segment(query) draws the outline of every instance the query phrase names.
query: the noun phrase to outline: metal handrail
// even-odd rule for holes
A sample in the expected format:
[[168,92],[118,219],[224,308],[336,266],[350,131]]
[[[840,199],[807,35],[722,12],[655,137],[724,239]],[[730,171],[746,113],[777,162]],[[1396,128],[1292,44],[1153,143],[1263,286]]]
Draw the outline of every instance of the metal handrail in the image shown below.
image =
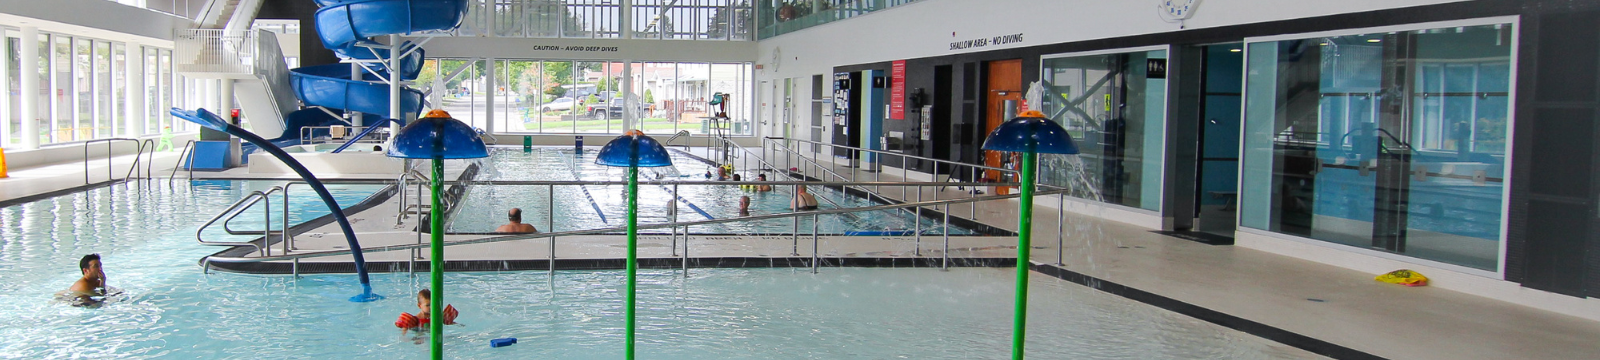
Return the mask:
[[956,161],[911,155],[885,150],[870,149],[840,145],[809,140],[778,137],[766,137],[763,141],[783,140],[800,142],[858,151],[877,153],[905,158],[921,160],[960,166],[972,167],[986,170],[990,170],[1006,172],[1018,172],[1018,170],[964,163]]
[[[854,179],[846,178],[826,167],[822,166],[813,159],[810,159],[800,156],[801,159],[809,162],[817,168],[842,180],[858,183]],[[864,186],[856,185],[857,189],[886,202],[892,202],[892,200],[874,191],[866,189]],[[792,149],[780,144],[773,144],[776,146],[781,146],[785,151],[799,155],[798,151]],[[843,191],[844,186],[841,186],[841,191]],[[936,185],[940,187],[945,185]]]
[[144,149],[149,149],[149,161],[144,162],[145,168],[143,179],[153,179],[153,173],[152,168],[154,161],[156,142],[152,139],[146,139],[140,140],[139,152],[136,156],[134,167],[130,167],[129,173],[125,174],[125,178],[130,178],[137,173],[136,170],[140,161],[140,157],[144,156]]
[[[255,191],[235,203],[209,220],[195,231],[197,243],[205,245],[232,246],[252,246],[265,256],[270,256],[268,247],[249,242],[230,242],[206,241],[203,237],[203,231],[225,217],[224,224],[226,229],[226,223],[256,203],[266,199],[267,195],[276,191],[281,191],[282,187],[276,186],[266,192]],[[263,244],[270,240],[270,200],[265,210],[267,225],[263,231]]]
[[[179,156],[179,163],[176,164],[169,175],[169,180],[168,184],[171,188],[177,170],[183,167],[187,162],[188,166],[188,180],[193,180],[193,164],[192,164],[194,155],[192,146],[196,144],[196,140],[188,140],[185,144],[184,149]],[[187,153],[187,158],[184,157]]]
[[83,141],[84,158],[85,184],[90,184],[89,165],[90,160],[89,155],[89,145],[98,142],[105,142],[107,145],[108,181],[115,180],[113,166],[114,153],[112,142],[121,141],[127,141],[134,142],[137,147],[133,167],[129,170],[137,169],[144,151],[144,143],[138,139],[128,138],[105,138]]
[[[430,182],[427,176],[419,171],[414,169],[409,169],[397,178],[398,188],[400,201],[398,210],[396,226],[402,224],[407,215],[406,212],[409,208],[407,205],[407,180],[412,179],[417,180],[419,189],[418,191],[419,197],[421,193],[420,187],[422,182]],[[420,212],[420,198],[418,206]]]
[[[750,155],[754,155],[749,150],[734,142],[728,141],[724,138],[726,144],[743,152]],[[778,172],[782,173],[784,171],[767,162],[762,157],[756,156],[758,162]],[[887,198],[858,186],[858,190],[865,192],[871,196],[875,196],[883,200],[887,200]],[[825,201],[836,208],[840,207],[838,203],[827,197],[820,197]],[[852,179],[845,179],[838,174],[832,174],[837,178],[848,181]],[[844,186],[841,186],[841,192],[844,192]]]
[[[359,126],[332,125],[328,126],[306,126],[301,128],[300,137],[302,144],[314,144],[331,143],[336,140],[341,141],[346,141],[356,138],[357,134],[365,134],[373,128],[384,127],[386,129],[387,125]],[[329,130],[330,134],[325,141],[313,135],[315,130]],[[331,135],[331,129],[336,128],[345,129],[348,133],[336,139]]]
[[[687,137],[692,140],[692,135],[686,130],[681,130],[675,134],[671,137],[662,143],[663,147],[671,146],[671,142],[676,140],[682,137]],[[689,147],[689,141],[685,140],[685,144],[682,145],[686,151]]]
[[[385,118],[377,122],[379,124],[368,126],[368,129],[362,131],[352,138],[331,152],[334,153],[339,153],[352,145],[357,143],[366,138],[370,134],[376,130],[388,128],[390,126],[382,126],[391,122],[399,125],[399,121],[393,119]],[[379,140],[374,140],[377,142],[382,142],[386,141],[386,138]]]
[[[1020,198],[1020,193],[1006,195],[989,195],[978,197],[960,198],[838,209],[822,209],[811,211],[793,212],[685,222],[676,222],[652,224],[640,224],[634,227],[638,230],[648,230],[749,221],[753,221],[874,211],[998,200]],[[626,226],[569,231],[521,234],[444,242],[444,247],[453,246],[560,237],[564,236],[604,234],[627,230]],[[202,260],[205,262],[244,263],[290,260],[317,257],[347,255],[352,253],[352,249],[341,249],[274,256],[252,257],[227,257],[209,256]],[[364,253],[410,250],[429,248],[431,244],[390,245],[364,248],[359,249]],[[1065,194],[1071,191],[1066,189],[1035,191],[1034,196]]]

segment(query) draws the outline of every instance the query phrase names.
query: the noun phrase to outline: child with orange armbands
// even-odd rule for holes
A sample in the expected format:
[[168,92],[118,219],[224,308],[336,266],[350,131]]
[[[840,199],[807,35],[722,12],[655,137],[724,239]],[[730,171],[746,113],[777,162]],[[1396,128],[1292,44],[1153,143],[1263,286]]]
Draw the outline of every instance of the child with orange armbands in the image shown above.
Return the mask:
[[[431,300],[431,292],[427,289],[423,289],[418,292],[418,299],[417,304],[419,311],[417,315],[413,315],[409,313],[402,313],[394,324],[402,330],[402,336],[411,330],[415,330],[420,333],[428,329],[431,320],[429,308]],[[459,312],[451,305],[446,305],[442,311],[442,320],[444,325],[454,325]]]

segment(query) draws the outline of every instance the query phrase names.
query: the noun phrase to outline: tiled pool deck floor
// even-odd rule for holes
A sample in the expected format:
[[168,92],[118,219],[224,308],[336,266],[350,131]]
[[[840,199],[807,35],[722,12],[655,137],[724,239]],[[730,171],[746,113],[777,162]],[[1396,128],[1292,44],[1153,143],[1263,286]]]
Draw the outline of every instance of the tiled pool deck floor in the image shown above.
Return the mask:
[[[1071,223],[1091,222],[1102,234],[1090,239],[1067,235],[1060,268],[1102,289],[1149,302],[1152,296],[1169,308],[1194,307],[1216,315],[1208,320],[1239,328],[1264,326],[1322,341],[1357,352],[1390,359],[1584,359],[1600,357],[1600,322],[1433,287],[1411,288],[1375,282],[1372,274],[1234,246],[1214,246],[1153,233],[1149,230],[1112,221],[1083,219],[1069,212]],[[725,236],[691,236],[691,257],[790,257],[795,244],[793,236],[741,237]],[[80,163],[11,170],[11,178],[0,180],[0,202],[82,185],[84,171]],[[824,257],[914,258],[918,247],[912,238],[872,238],[821,236],[817,246]],[[394,198],[354,217],[365,247],[417,242],[413,217],[396,227]],[[468,260],[543,259],[549,256],[549,241],[538,238],[500,243],[449,247],[446,258]],[[623,256],[621,236],[601,235],[558,239],[556,253],[560,259],[615,258]],[[1056,267],[1057,212],[1043,208],[1035,212],[1035,249],[1031,260],[1037,266]],[[951,237],[951,257],[1013,257],[1012,237]],[[1002,228],[1015,230],[1016,201],[988,201],[976,205],[976,220]],[[326,225],[295,237],[299,251],[341,248],[344,242],[336,228]],[[640,258],[675,258],[667,236],[645,236],[641,241]],[[942,237],[923,237],[922,257],[941,257]],[[369,261],[402,261],[411,255],[408,251],[368,254]],[[799,236],[799,257],[810,257],[810,234]],[[170,169],[176,156],[163,153],[155,168]],[[951,206],[952,216],[971,217],[968,206]],[[446,241],[483,237],[471,235],[449,235]],[[308,261],[347,261],[348,257],[334,256]],[[880,175],[885,182],[901,180],[891,172]],[[89,169],[89,173],[104,176],[105,166]],[[940,196],[966,196],[952,188]],[[900,191],[887,191],[883,195],[899,199]],[[931,187],[922,194],[924,199],[934,198]]]

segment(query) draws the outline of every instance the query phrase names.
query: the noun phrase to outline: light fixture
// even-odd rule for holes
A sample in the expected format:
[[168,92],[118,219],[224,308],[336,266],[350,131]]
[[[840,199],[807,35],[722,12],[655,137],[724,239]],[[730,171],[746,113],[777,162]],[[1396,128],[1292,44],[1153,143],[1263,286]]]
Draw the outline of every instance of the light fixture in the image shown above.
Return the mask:
[[627,168],[628,177],[627,196],[627,253],[626,268],[627,274],[625,320],[626,332],[625,359],[634,359],[636,323],[635,319],[637,271],[637,234],[638,188],[637,183],[639,167],[660,167],[673,165],[665,148],[658,142],[641,131],[635,129],[626,131],[624,135],[618,137],[607,143],[597,155],[596,163],[602,165]]
[[1366,42],[1371,43],[1378,43],[1382,41],[1383,40],[1376,38],[1372,38],[1374,39],[1367,39]]
[[412,122],[399,130],[394,136],[392,145],[386,154],[391,157],[414,159],[432,159],[431,191],[432,195],[430,218],[431,241],[430,270],[431,280],[430,313],[434,314],[429,323],[433,359],[442,358],[443,308],[444,301],[443,274],[444,243],[443,216],[444,207],[441,202],[443,170],[443,159],[483,158],[488,156],[486,147],[477,132],[470,126],[454,118],[442,110],[432,110],[423,117]]
[[1019,200],[1019,221],[1016,265],[1017,269],[1013,332],[1012,359],[1023,359],[1026,326],[1027,294],[1031,244],[1032,214],[1036,162],[1038,153],[1078,154],[1079,150],[1066,130],[1056,123],[1046,118],[1042,111],[1030,110],[1000,125],[989,134],[982,146],[984,150],[1023,152]]
[[1234,49],[1229,49],[1230,52],[1239,53],[1237,52],[1242,52],[1242,49],[1236,48],[1232,48]]

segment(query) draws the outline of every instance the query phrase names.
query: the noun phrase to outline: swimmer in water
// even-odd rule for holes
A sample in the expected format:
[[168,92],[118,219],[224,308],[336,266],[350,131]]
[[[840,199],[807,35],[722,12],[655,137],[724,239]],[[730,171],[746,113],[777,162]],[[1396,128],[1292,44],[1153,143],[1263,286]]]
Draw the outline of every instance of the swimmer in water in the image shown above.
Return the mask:
[[107,295],[106,286],[106,277],[103,270],[99,254],[89,254],[80,259],[80,270],[83,276],[68,288],[68,295],[75,298],[81,306],[96,305],[99,301],[92,297],[97,296],[103,296]]
[[[394,325],[402,329],[402,337],[410,330],[416,330],[419,334],[430,327],[431,315],[430,309],[431,303],[431,291],[428,289],[421,289],[417,295],[417,301],[418,313],[414,315],[407,313],[402,313]],[[451,305],[446,305],[442,311],[443,315],[442,320],[444,325],[454,325],[459,312]]]
[[[756,185],[756,192],[769,192],[773,190],[772,185]],[[758,181],[764,182],[768,180],[765,174],[758,174]]]
[[797,185],[795,188],[795,192],[794,197],[791,202],[791,209],[795,211],[801,211],[818,210],[818,203],[814,195],[808,193],[804,185]]
[[739,216],[750,216],[750,212],[749,208],[751,200],[749,196],[741,196],[739,200]]
[[512,208],[508,214],[509,223],[498,227],[495,232],[500,233],[535,233],[539,231],[531,224],[522,223],[522,212],[520,208]]

